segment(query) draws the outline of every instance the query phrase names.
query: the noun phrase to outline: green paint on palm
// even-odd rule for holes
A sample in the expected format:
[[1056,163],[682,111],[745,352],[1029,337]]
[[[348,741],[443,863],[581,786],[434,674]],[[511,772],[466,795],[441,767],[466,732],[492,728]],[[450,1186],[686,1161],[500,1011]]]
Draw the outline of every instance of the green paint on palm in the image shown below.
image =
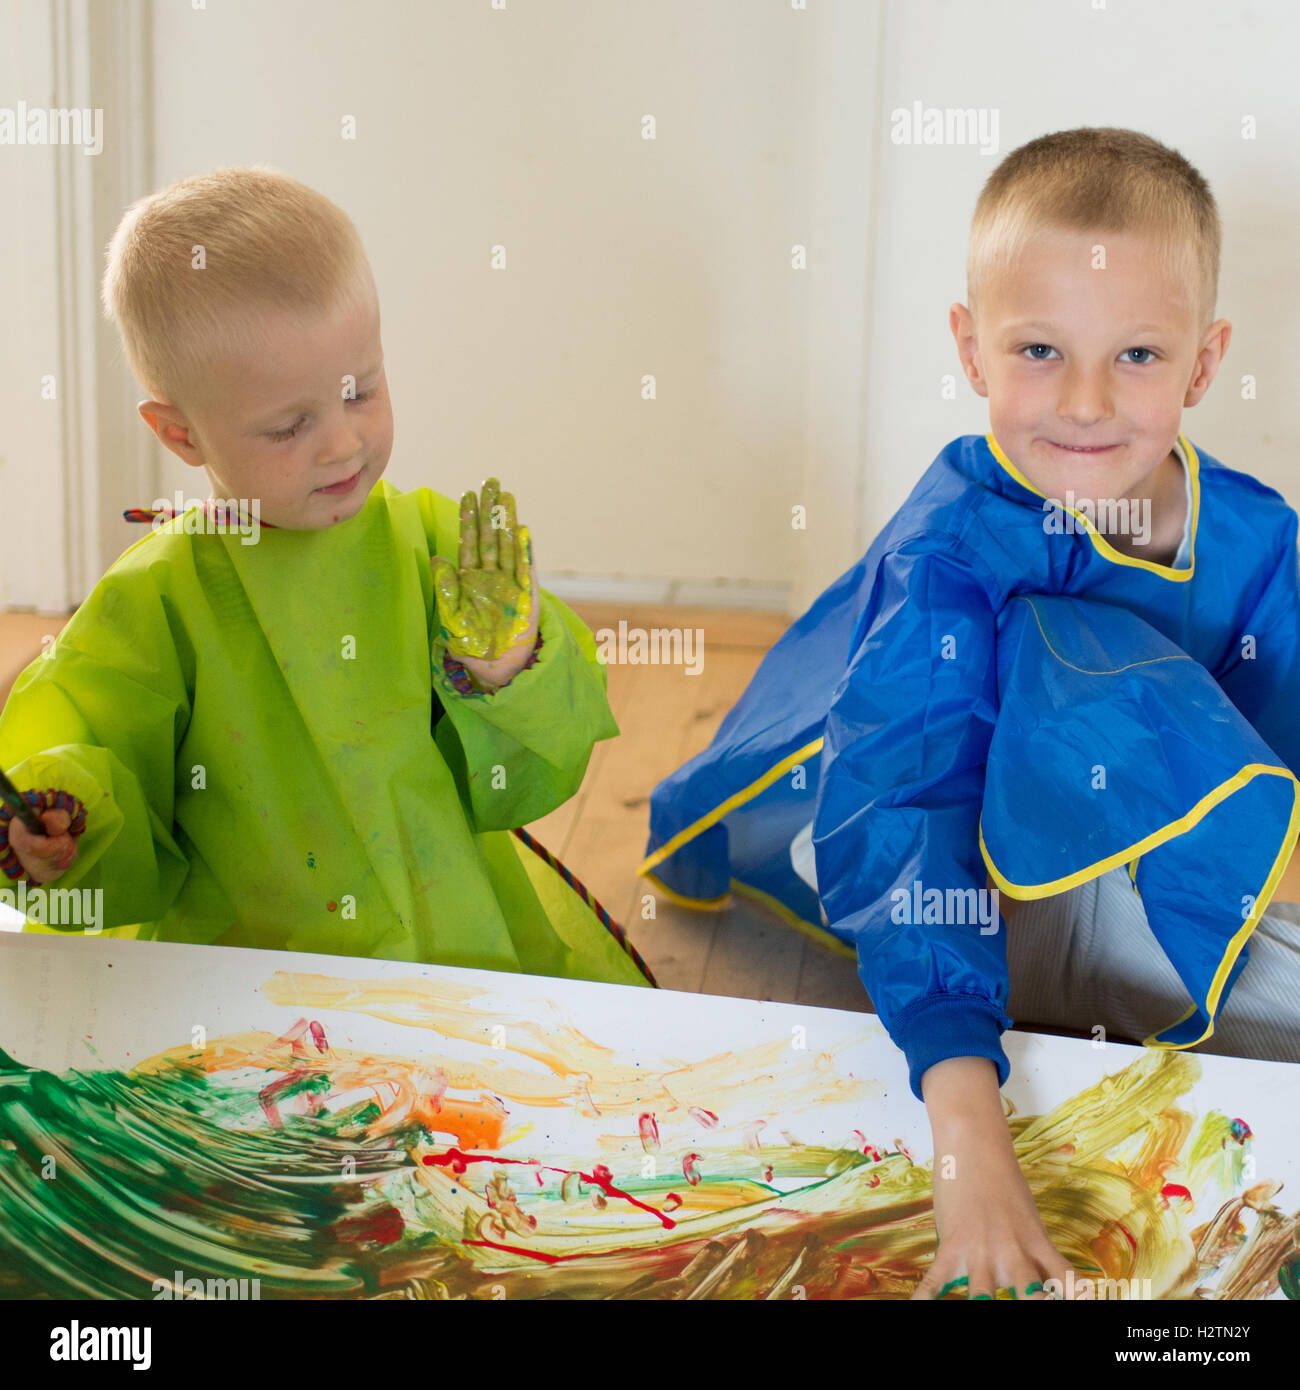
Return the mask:
[[450,653],[458,659],[497,660],[527,638],[533,619],[531,544],[528,529],[518,527],[514,495],[501,491],[498,479],[488,478],[478,499],[470,490],[461,499],[457,568],[440,555],[432,560],[440,625]]

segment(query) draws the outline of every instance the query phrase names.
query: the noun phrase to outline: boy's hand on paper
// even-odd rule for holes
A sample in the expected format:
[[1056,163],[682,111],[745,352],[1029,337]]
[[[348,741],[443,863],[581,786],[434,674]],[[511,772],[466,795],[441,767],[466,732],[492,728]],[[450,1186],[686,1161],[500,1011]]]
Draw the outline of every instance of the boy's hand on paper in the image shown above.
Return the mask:
[[76,838],[68,833],[71,817],[67,811],[55,809],[40,813],[40,818],[48,833],[41,837],[34,836],[16,816],[9,824],[9,842],[24,869],[27,879],[34,883],[48,883],[58,878],[76,861],[78,850]]
[[507,684],[524,666],[532,652],[537,637],[539,604],[528,529],[517,525],[514,495],[501,491],[498,479],[488,478],[478,500],[471,490],[461,498],[458,568],[439,556],[432,557],[438,616],[448,650],[482,688],[495,689]]
[[1028,1293],[1032,1285],[1059,1280],[1063,1298],[1084,1278],[1052,1244],[1018,1163],[1000,1100],[995,1067],[985,1058],[954,1058],[928,1069],[921,1081],[934,1132],[934,1211],[938,1244],[931,1268],[915,1289],[913,1300],[937,1299],[946,1285],[962,1279],[968,1299],[996,1297],[998,1289],[1011,1289],[1018,1301],[1044,1300],[1048,1295],[1040,1288]]

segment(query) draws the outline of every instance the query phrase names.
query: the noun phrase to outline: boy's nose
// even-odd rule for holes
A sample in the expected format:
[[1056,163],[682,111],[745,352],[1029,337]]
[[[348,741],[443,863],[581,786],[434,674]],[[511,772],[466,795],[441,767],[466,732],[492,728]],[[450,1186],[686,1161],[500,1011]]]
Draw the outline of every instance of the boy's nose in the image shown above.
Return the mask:
[[334,418],[329,428],[322,433],[316,461],[326,467],[339,465],[353,459],[359,459],[365,450],[365,436],[359,422],[340,412]]
[[1103,377],[1090,373],[1077,371],[1065,375],[1058,401],[1057,412],[1061,418],[1075,425],[1085,426],[1110,417],[1114,413],[1108,387]]

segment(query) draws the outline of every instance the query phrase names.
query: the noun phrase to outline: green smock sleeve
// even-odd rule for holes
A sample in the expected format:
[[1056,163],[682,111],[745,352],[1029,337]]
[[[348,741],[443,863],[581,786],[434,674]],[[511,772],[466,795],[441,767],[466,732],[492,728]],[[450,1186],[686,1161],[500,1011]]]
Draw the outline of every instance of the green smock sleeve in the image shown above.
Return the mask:
[[551,812],[575,793],[582,782],[595,743],[619,733],[606,696],[606,671],[597,656],[594,638],[576,614],[552,594],[540,589],[539,631],[543,641],[536,662],[492,694],[460,694],[442,665],[446,642],[436,633],[431,646],[434,691],[446,714],[434,727],[439,747],[453,770],[477,830],[503,830],[522,826]]
[[172,834],[177,748],[191,712],[185,666],[193,657],[172,635],[164,600],[143,568],[106,576],[47,651],[21,673],[0,716],[0,763],[19,789],[61,789],[80,799],[86,807],[86,827],[78,842],[78,859],[49,887],[103,890],[100,927],[113,927],[155,921],[167,910],[183,884],[189,865]]

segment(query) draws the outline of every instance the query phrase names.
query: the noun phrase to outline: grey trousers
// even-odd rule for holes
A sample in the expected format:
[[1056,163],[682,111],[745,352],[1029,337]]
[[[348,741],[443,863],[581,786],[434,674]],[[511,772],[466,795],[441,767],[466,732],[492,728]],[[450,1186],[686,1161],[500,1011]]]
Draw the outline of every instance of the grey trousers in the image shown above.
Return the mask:
[[[1185,1015],[1191,1000],[1151,931],[1126,869],[1121,867],[1056,897],[1022,905],[1008,924],[1009,1012],[1018,1025],[1043,1024],[1090,1030],[1100,1023],[1108,1036],[1139,1042]],[[1218,1011],[1213,1035],[1191,1051],[1300,1063],[1300,904],[1272,903],[1249,939],[1249,960]]]

